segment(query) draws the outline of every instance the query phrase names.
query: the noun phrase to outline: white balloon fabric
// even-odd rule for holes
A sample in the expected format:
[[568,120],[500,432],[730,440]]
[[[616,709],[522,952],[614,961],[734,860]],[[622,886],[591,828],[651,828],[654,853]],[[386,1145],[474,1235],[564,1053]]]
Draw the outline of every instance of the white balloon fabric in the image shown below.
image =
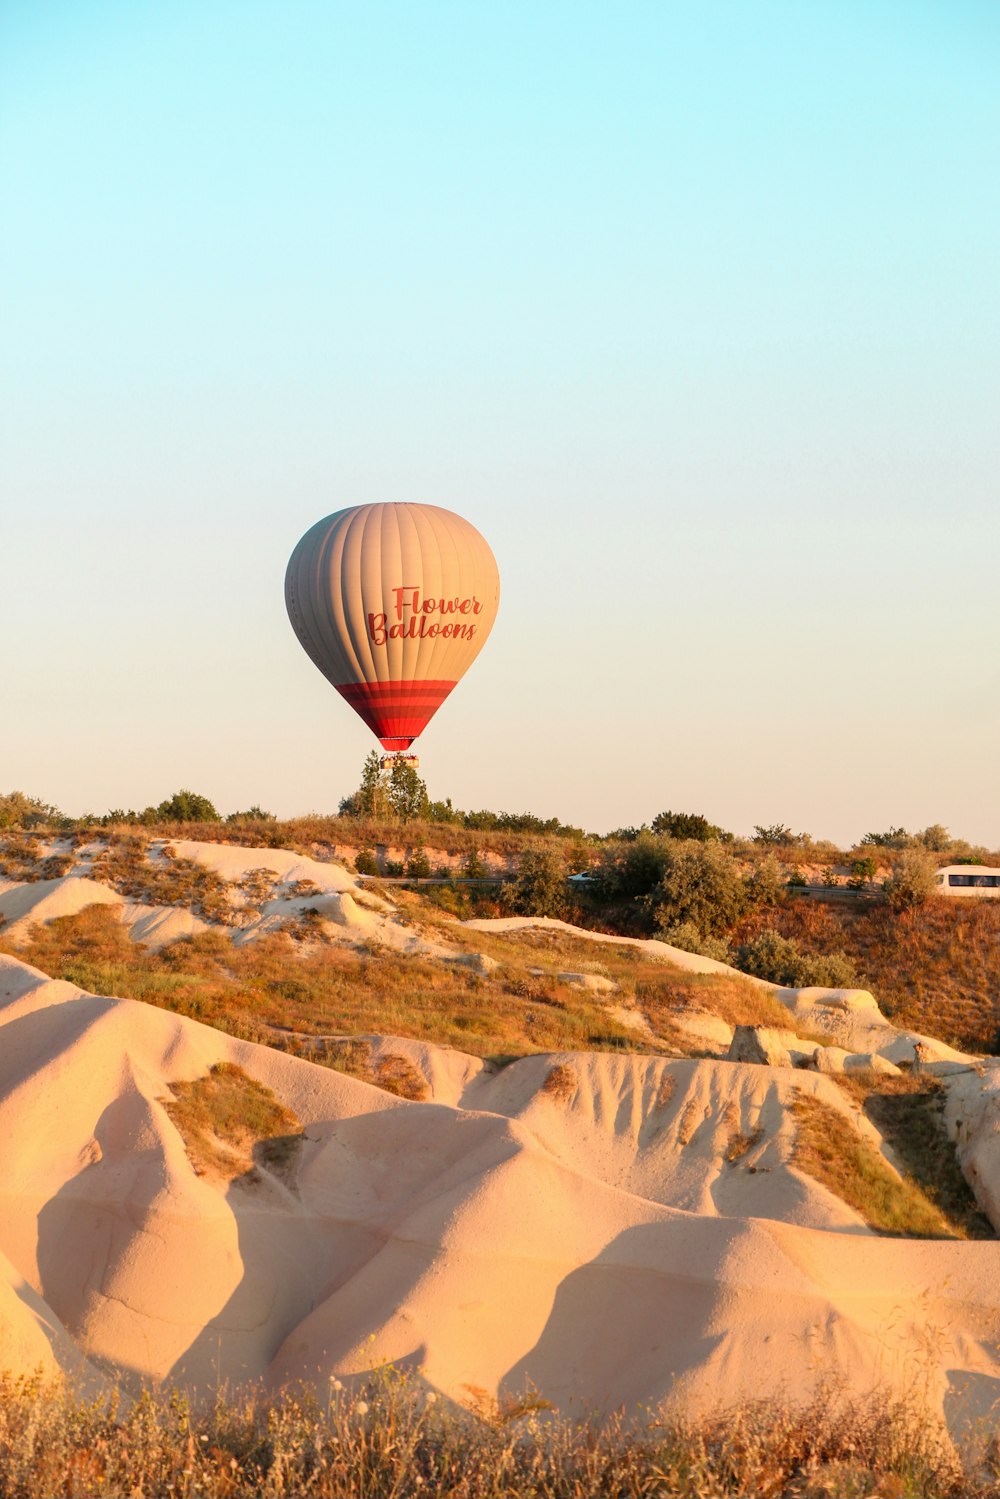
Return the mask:
[[495,559],[485,539],[466,519],[440,507],[413,503],[381,503],[341,510],[316,523],[300,540],[289,561],[285,583],[286,606],[295,634],[315,665],[362,718],[389,752],[407,750],[480,652],[492,628],[499,606],[499,577]]

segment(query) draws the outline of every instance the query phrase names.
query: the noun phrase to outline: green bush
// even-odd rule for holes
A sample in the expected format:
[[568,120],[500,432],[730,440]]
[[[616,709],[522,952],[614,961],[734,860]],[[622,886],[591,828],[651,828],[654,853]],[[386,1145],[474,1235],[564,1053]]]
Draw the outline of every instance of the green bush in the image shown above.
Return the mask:
[[659,934],[662,940],[677,948],[722,962],[729,962],[731,957],[728,943],[722,938],[705,936],[694,923],[687,921],[671,927],[661,928]]
[[167,822],[220,822],[219,814],[209,799],[189,790],[182,789],[155,808],[155,819]]
[[503,885],[501,895],[504,906],[517,914],[560,918],[566,913],[566,864],[561,854],[552,849],[526,850],[519,863],[516,879]]
[[749,905],[756,907],[777,905],[782,899],[785,887],[784,871],[780,863],[773,854],[768,854],[754,869],[746,881],[746,891]]
[[633,837],[622,838],[608,844],[602,849],[599,863],[595,872],[598,880],[597,893],[606,900],[613,901],[642,899],[652,893],[662,877],[670,843],[641,830]]
[[748,888],[737,861],[716,842],[666,846],[661,880],[648,899],[658,930],[666,931],[688,922],[706,936],[723,936],[743,914],[749,902]]
[[814,955],[803,952],[796,941],[768,928],[754,938],[738,947],[732,961],[741,971],[783,986],[793,988],[817,987],[834,988],[849,988],[854,986],[856,979],[854,968],[847,956],[841,952],[824,955]]
[[50,825],[59,826],[68,820],[54,807],[18,791],[0,795],[0,829],[14,829],[23,830]]
[[431,876],[431,867],[429,859],[424,851],[419,851],[410,855],[407,861],[406,870],[408,877],[416,879],[425,879]]
[[363,875],[376,876],[380,874],[378,861],[373,849],[360,849],[355,856],[354,863],[356,872]]

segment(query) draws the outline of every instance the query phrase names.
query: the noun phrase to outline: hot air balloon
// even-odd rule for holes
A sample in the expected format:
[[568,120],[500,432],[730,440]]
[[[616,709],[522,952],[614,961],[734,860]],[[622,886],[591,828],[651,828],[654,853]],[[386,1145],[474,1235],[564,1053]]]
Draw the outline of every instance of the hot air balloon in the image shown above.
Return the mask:
[[470,523],[447,509],[419,503],[375,503],[341,510],[316,523],[301,539],[291,555],[285,578],[286,605],[294,632],[312,661],[376,735],[386,752],[406,752],[482,649],[495,620],[499,602],[499,580],[496,562],[486,541]]

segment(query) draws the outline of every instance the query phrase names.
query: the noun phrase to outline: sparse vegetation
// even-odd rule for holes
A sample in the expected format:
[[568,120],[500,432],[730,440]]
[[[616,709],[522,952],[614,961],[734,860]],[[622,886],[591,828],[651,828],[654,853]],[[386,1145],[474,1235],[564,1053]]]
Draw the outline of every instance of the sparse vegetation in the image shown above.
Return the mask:
[[803,951],[819,954],[842,950],[854,967],[858,986],[872,990],[885,1014],[897,1025],[933,1035],[958,1048],[974,1052],[1000,1051],[1000,900],[953,900],[937,896],[899,913],[882,901],[853,904],[816,899],[795,901],[763,916],[754,913],[737,928],[737,940],[747,941],[767,925],[796,940]]
[[205,1077],[172,1084],[173,1097],[161,1102],[184,1140],[189,1158],[197,1172],[230,1180],[239,1177],[252,1177],[256,1165],[284,1175],[289,1173],[301,1143],[302,1129],[294,1114],[276,1100],[273,1093],[233,1063],[216,1063]]
[[727,1144],[724,1155],[727,1164],[735,1164],[760,1143],[764,1136],[764,1128],[758,1124],[749,1132],[738,1130],[731,1135]]
[[800,1091],[790,1106],[796,1121],[796,1139],[792,1163],[854,1209],[872,1229],[885,1235],[922,1238],[958,1238],[966,1235],[949,1223],[913,1180],[899,1177],[872,1145],[860,1135],[840,1111],[812,1095]]
[[947,1094],[941,1082],[928,1074],[905,1071],[898,1077],[858,1071],[836,1075],[834,1079],[863,1110],[892,1149],[901,1166],[960,1236],[977,1239],[995,1239],[995,1230],[981,1212],[958,1163],[957,1155],[943,1120]]
[[541,1089],[542,1093],[558,1102],[568,1102],[575,1094],[578,1084],[577,1072],[570,1064],[558,1063],[551,1067],[546,1076]]
[[336,1039],[324,1038],[319,1043],[302,1047],[299,1053],[308,1059],[344,1073],[410,1101],[422,1101],[428,1097],[429,1091],[425,1078],[407,1057],[396,1053],[376,1056],[372,1045],[368,1040],[353,1038]]
[[888,901],[893,910],[902,911],[924,904],[935,893],[937,861],[925,848],[905,848],[895,863],[892,875],[885,885]]

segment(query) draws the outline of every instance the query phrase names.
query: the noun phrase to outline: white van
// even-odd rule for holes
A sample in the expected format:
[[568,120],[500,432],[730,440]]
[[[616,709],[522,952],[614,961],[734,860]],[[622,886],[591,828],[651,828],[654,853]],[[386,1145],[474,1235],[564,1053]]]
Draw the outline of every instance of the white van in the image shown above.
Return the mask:
[[1000,869],[968,864],[948,866],[937,872],[936,883],[941,893],[957,896],[971,896],[993,898],[1000,898]]

